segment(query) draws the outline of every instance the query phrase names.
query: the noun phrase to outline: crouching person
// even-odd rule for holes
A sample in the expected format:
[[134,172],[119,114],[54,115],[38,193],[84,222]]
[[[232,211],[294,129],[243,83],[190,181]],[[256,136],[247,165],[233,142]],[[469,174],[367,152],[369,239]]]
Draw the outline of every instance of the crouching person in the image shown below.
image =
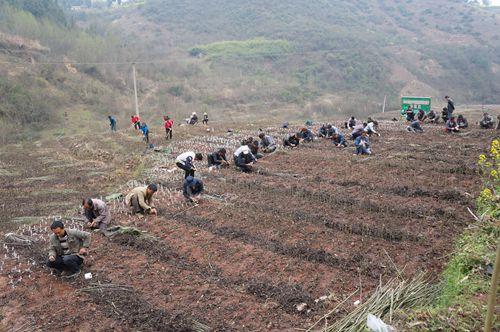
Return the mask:
[[343,134],[339,133],[335,133],[332,137],[332,141],[335,146],[340,148],[347,147],[347,143]]
[[226,157],[226,149],[224,148],[220,148],[220,149],[208,155],[207,154],[208,165],[209,169],[220,169],[221,167],[228,166],[229,164]]
[[50,238],[50,245],[47,266],[56,270],[57,273],[62,275],[66,278],[70,278],[78,276],[86,254],[90,244],[90,233],[72,229],[65,229],[63,222],[57,218],[51,225],[50,227],[53,233]]
[[368,133],[365,131],[363,131],[362,134],[355,139],[356,154],[359,155],[370,155],[372,154],[368,137]]
[[183,194],[186,199],[193,203],[197,204],[202,193],[204,189],[203,182],[199,179],[197,179],[191,176],[189,176],[185,179],[183,187]]
[[252,165],[257,162],[256,158],[254,156],[251,152],[249,148],[246,149],[241,149],[243,150],[236,155],[235,156],[235,164],[242,172],[249,173],[253,171],[253,167]]
[[132,190],[125,198],[125,202],[127,206],[131,207],[132,214],[152,214],[157,215],[157,210],[153,206],[153,196],[157,191],[157,185],[153,183],[145,187],[137,187]]
[[111,221],[111,213],[108,207],[105,202],[99,199],[92,199],[88,198],[83,200],[82,205],[84,214],[87,222],[86,226],[91,229],[99,229],[103,235],[108,236],[109,234],[107,230],[108,226]]
[[263,134],[265,133],[261,133],[260,132],[259,137],[261,140],[260,145],[261,143],[262,149],[262,151],[265,153],[273,153],[276,149],[276,144],[274,140],[271,136],[267,135]]

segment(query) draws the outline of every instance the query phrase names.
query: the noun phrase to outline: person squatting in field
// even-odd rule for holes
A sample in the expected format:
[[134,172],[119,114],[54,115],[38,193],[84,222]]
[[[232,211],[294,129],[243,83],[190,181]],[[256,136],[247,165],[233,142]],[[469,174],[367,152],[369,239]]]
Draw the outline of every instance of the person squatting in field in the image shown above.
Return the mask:
[[356,148],[356,154],[359,155],[370,155],[372,154],[371,150],[370,145],[368,134],[366,131],[363,131],[361,135],[356,138],[354,143]]
[[111,214],[110,210],[104,201],[98,199],[94,199],[88,198],[83,200],[82,204],[82,208],[86,221],[86,227],[90,229],[99,229],[103,235],[108,236],[109,234],[107,229],[111,221]]
[[90,233],[73,229],[65,229],[63,222],[59,219],[55,219],[50,227],[53,233],[50,237],[49,244],[49,248],[47,266],[66,278],[70,278],[78,276],[86,254],[90,244],[91,237]]
[[262,147],[262,151],[265,153],[271,153],[275,151],[276,149],[276,144],[273,138],[269,135],[263,134],[265,133],[261,133],[259,134],[260,142],[260,146]]
[[424,132],[424,131],[421,125],[419,120],[415,120],[411,122],[409,126],[406,127],[406,130],[410,132],[415,132],[420,133]]
[[189,176],[184,180],[183,189],[183,194],[186,199],[191,202],[197,204],[204,189],[204,186],[202,181],[191,176]]
[[157,192],[158,188],[156,184],[152,183],[147,186],[143,186],[137,187],[133,189],[126,195],[125,200],[125,204],[131,208],[131,214],[150,214],[157,215],[157,210],[153,204],[153,195]]
[[222,148],[208,155],[207,156],[207,160],[209,169],[213,168],[218,169],[222,168],[220,167],[228,166],[229,164],[226,157],[226,148]]
[[284,148],[285,147],[289,147],[291,148],[298,147],[300,143],[300,140],[298,134],[289,134],[283,141]]
[[235,151],[233,155],[234,159],[235,166],[241,171],[247,173],[252,172],[253,170],[253,164],[257,162],[257,160],[250,150],[250,149],[247,145],[243,145]]

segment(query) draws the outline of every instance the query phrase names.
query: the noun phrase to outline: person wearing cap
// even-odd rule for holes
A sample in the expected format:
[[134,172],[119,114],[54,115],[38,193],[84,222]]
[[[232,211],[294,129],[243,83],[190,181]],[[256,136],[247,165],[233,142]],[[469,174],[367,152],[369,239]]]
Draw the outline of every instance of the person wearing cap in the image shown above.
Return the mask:
[[204,189],[203,182],[199,179],[197,179],[191,176],[189,176],[185,179],[183,187],[183,194],[186,199],[191,202],[196,204],[199,200],[200,196]]
[[207,156],[208,163],[208,167],[211,168],[219,169],[224,166],[228,166],[229,164],[226,157],[226,150],[225,148],[221,148]]
[[48,267],[56,270],[57,274],[61,274],[68,278],[76,277],[80,272],[81,266],[84,261],[84,257],[87,253],[90,243],[91,236],[90,233],[73,229],[65,229],[63,222],[59,218],[53,221],[50,227],[53,233],[50,237],[49,244],[49,249],[47,265]]
[[368,133],[364,130],[361,135],[356,138],[354,143],[356,148],[356,155],[371,155],[370,142],[369,143]]
[[179,155],[176,159],[176,166],[183,170],[184,170],[185,174],[184,178],[187,178],[189,176],[194,176],[196,169],[195,164],[194,166],[194,161],[199,161],[203,160],[203,157],[201,153],[196,153],[192,151],[188,151]]
[[265,133],[261,133],[259,134],[260,142],[260,146],[262,147],[262,151],[265,153],[271,153],[275,151],[276,149],[276,144],[273,138],[269,135],[263,134]]
[[208,115],[206,112],[204,112],[203,117],[202,123],[205,125],[207,125],[209,120]]
[[156,184],[152,183],[147,186],[143,186],[137,187],[133,189],[127,194],[125,198],[125,202],[127,206],[131,207],[132,214],[152,214],[157,215],[157,211],[155,207],[153,207],[153,195],[157,192],[158,188]]
[[191,125],[195,125],[198,121],[198,116],[197,118],[196,112],[193,112],[189,120],[189,124]]
[[172,139],[173,131],[173,127],[174,121],[168,116],[164,116],[164,126],[166,133],[166,139],[168,140],[169,138]]
[[106,236],[108,235],[107,228],[111,221],[111,214],[110,210],[104,201],[98,199],[94,199],[88,198],[83,200],[82,205],[83,213],[86,219],[87,224],[85,225],[90,229],[99,229],[102,234]]
[[234,156],[235,165],[243,172],[247,173],[252,172],[253,168],[252,165],[257,162],[257,160],[250,150],[250,148],[246,145],[244,145],[235,151]]

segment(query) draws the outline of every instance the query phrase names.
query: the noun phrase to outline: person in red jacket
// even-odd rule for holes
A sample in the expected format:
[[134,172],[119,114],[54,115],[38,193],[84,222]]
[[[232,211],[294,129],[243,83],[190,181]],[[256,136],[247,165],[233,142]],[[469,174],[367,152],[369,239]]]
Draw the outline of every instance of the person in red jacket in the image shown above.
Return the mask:
[[172,138],[173,122],[174,123],[173,119],[170,119],[169,116],[164,116],[164,125],[166,132],[166,138],[168,141],[169,137],[171,140]]
[[139,116],[135,115],[132,115],[131,117],[131,121],[134,126],[135,129],[137,130],[141,128],[141,125]]

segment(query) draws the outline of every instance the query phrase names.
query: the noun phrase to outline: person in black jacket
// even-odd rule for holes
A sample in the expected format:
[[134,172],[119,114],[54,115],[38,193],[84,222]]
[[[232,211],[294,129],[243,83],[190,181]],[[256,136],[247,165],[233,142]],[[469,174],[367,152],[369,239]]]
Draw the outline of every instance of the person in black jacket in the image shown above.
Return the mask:
[[186,199],[193,203],[198,203],[200,196],[204,189],[203,182],[199,179],[197,179],[191,176],[189,176],[185,179],[183,187],[183,194]]
[[283,144],[285,147],[289,147],[293,148],[299,146],[300,140],[298,136],[298,134],[292,134],[290,135],[284,139]]
[[226,157],[226,148],[222,148],[212,153],[207,156],[208,162],[208,168],[213,167],[217,169],[219,169],[222,167],[229,165],[229,164]]
[[253,166],[252,168],[253,163],[257,162],[256,158],[254,156],[251,152],[250,149],[245,149],[235,157],[235,165],[243,172],[248,173],[253,171]]
[[447,101],[447,110],[448,114],[447,119],[450,119],[455,109],[454,102],[451,97],[447,96],[445,96],[445,100]]

